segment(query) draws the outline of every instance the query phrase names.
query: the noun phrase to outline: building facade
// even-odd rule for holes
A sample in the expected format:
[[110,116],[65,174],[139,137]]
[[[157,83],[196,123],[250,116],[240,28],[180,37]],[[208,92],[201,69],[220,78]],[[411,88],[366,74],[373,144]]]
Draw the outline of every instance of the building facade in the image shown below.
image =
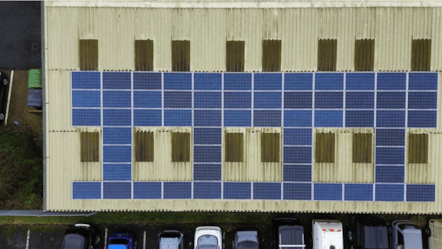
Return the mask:
[[46,171],[45,209],[49,211],[150,211],[154,210],[187,211],[336,212],[399,213],[440,213],[442,209],[439,180],[440,144],[440,72],[442,68],[442,7],[431,1],[395,2],[359,1],[325,2],[262,2],[258,1],[224,2],[203,1],[199,2],[147,1],[119,2],[74,2],[45,1],[45,109]]

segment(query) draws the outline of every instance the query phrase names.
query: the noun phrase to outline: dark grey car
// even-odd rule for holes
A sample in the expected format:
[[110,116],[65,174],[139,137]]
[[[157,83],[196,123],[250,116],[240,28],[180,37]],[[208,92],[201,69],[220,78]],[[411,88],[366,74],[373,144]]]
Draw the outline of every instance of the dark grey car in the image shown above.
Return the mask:
[[258,232],[256,231],[238,231],[235,233],[235,237],[233,243],[233,248],[236,249],[259,249],[259,241]]
[[382,218],[367,216],[353,216],[350,223],[352,227],[348,229],[348,239],[352,244],[352,248],[371,249],[389,249],[387,226],[384,220],[380,219]]
[[97,231],[89,224],[75,224],[69,229],[65,233],[62,245],[62,249],[93,249],[98,248],[100,241],[100,237]]

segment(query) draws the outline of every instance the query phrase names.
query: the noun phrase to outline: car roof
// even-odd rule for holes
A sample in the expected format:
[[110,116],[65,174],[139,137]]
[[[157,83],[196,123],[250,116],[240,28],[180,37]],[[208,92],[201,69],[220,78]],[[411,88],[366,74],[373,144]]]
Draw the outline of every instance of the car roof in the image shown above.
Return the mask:
[[420,233],[413,232],[413,233],[404,234],[404,249],[422,249],[422,238]]
[[388,249],[388,236],[387,227],[385,226],[363,226],[360,232],[361,236],[361,245],[366,248]]
[[301,226],[285,225],[279,227],[280,240],[280,244],[283,245],[302,245],[303,243],[302,239],[303,235],[303,227]]
[[82,249],[85,247],[85,239],[82,235],[76,234],[66,234],[63,241],[63,248],[66,249],[77,249],[81,248]]

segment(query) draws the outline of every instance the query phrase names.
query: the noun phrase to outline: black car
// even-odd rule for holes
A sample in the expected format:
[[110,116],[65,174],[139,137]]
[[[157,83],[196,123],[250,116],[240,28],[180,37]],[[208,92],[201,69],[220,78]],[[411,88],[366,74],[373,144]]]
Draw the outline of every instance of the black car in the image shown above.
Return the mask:
[[259,239],[258,232],[256,231],[250,230],[252,231],[238,231],[235,233],[235,237],[233,243],[233,248],[236,249],[259,249]]
[[89,224],[79,224],[74,225],[65,232],[65,235],[63,240],[62,249],[94,249],[99,247],[100,241],[100,236],[96,229],[95,229]]
[[0,111],[0,121],[3,121],[5,118],[5,110],[3,106],[4,100],[7,96],[7,86],[9,83],[9,81],[5,74],[2,72],[0,72]]
[[304,228],[300,222],[295,218],[274,218],[272,225],[272,249],[287,248],[302,248],[306,246],[304,232]]
[[370,249],[389,249],[388,236],[388,232],[386,222],[380,218],[368,216],[353,216],[350,223],[351,227],[347,231],[348,238],[353,248]]

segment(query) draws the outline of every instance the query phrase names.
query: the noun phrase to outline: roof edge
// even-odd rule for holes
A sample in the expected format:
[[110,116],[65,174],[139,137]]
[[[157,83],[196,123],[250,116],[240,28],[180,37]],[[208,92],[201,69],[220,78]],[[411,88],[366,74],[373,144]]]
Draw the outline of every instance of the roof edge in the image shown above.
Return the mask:
[[56,0],[46,0],[44,2],[46,7],[113,7],[144,8],[331,8],[335,7],[339,8],[346,7],[442,7],[442,1],[430,0],[408,0],[403,1],[399,0],[338,0],[298,0],[276,1],[267,1],[253,0],[237,1],[197,0],[183,0],[179,1],[167,0],[158,1],[138,0],[127,1],[115,0],[107,0],[103,1],[99,0],[92,0],[88,1],[80,0],[72,0],[68,1]]

